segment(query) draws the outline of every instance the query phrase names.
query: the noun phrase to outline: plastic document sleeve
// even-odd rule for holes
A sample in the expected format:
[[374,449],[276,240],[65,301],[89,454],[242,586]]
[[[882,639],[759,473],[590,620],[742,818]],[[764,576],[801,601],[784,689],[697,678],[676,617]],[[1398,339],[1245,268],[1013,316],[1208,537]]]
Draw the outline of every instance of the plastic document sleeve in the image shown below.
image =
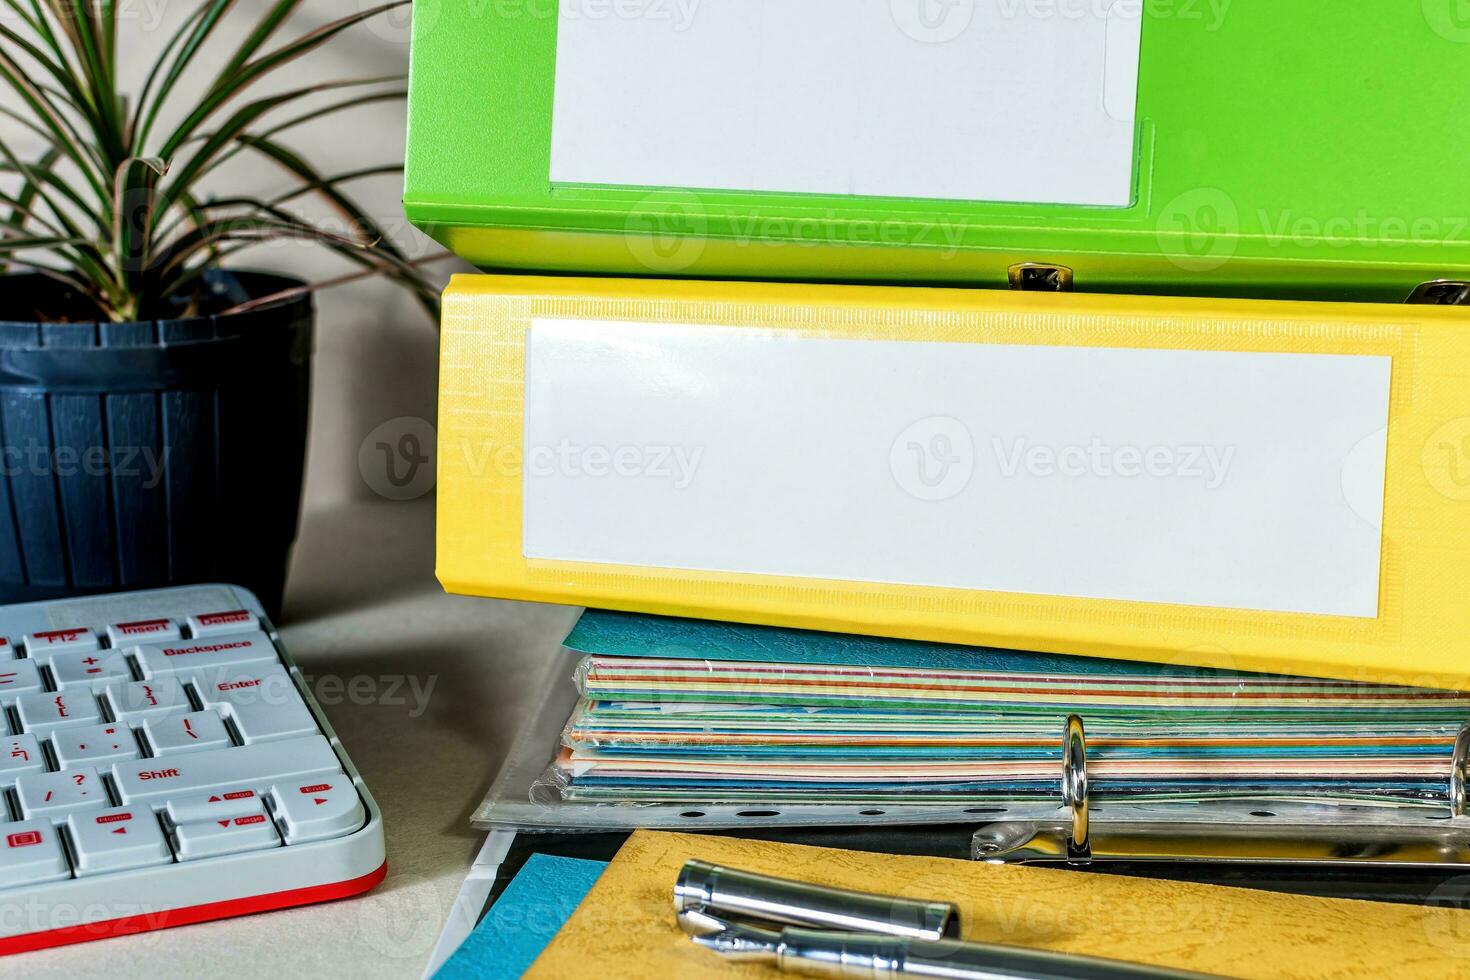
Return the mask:
[[835,286],[482,277],[458,277],[445,298],[440,404],[438,572],[452,592],[1042,651],[1442,687],[1470,685],[1470,588],[1470,337],[1462,309]]

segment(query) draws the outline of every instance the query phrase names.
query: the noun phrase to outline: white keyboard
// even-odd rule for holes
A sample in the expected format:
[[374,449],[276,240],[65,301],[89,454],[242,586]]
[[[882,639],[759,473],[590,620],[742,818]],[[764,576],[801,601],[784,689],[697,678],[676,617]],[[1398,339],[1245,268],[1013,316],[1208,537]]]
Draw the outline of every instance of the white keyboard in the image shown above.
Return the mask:
[[256,598],[246,590],[220,584],[0,607],[0,955],[344,897],[373,888],[386,874],[381,814],[285,652]]

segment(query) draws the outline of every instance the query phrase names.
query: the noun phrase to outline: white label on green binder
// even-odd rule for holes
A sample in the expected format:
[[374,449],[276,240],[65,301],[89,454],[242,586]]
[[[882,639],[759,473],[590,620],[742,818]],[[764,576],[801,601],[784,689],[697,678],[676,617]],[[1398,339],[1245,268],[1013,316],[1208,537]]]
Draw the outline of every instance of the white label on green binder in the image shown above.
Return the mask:
[[999,0],[641,0],[609,4],[562,0],[559,15],[550,172],[552,182],[1126,207],[1132,201],[1141,14],[1140,0],[1088,0],[1076,3]]
[[536,318],[529,333],[526,359],[523,553],[527,558],[1361,617],[1377,615],[1391,358],[1374,356],[1056,347],[825,339],[752,329]]

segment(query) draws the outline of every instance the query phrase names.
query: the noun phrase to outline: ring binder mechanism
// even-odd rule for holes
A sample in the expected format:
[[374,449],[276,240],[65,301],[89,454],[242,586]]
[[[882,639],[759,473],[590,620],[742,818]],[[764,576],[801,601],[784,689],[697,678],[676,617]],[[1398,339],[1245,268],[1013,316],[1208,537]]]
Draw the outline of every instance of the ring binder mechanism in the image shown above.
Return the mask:
[[1098,810],[1089,800],[1085,726],[1078,715],[1068,717],[1063,734],[1061,792],[1066,819],[1001,820],[978,828],[972,840],[971,857],[993,864],[1086,864],[1115,861],[1251,864],[1470,870],[1470,800],[1467,796],[1467,771],[1470,767],[1470,723],[1461,729],[1456,739],[1448,780],[1449,811],[1377,811],[1361,822],[1348,808],[1306,805],[1241,813],[1239,809],[1201,801],[1188,819],[1173,819],[1164,806],[1147,813],[1126,806],[1095,820]]
[[1470,281],[1441,279],[1424,283],[1417,287],[1406,302],[1411,304],[1452,306],[1470,305]]
[[1066,721],[1063,738],[1063,764],[1062,789],[1063,803],[1071,811],[1071,830],[1067,841],[1069,860],[1090,861],[1090,825],[1088,777],[1086,757],[1086,740],[1084,724],[1079,716],[1071,714]]

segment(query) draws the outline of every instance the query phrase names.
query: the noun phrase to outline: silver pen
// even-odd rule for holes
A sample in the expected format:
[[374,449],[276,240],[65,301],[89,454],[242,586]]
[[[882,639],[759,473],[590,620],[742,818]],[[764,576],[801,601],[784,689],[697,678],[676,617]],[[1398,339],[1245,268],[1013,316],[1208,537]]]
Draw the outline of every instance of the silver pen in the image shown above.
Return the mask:
[[908,938],[935,940],[959,937],[958,911],[952,903],[871,894],[783,879],[690,859],[684,865],[673,890],[675,912],[700,911],[725,919],[750,920],[773,924],[850,933],[872,933]]
[[692,860],[682,868],[672,894],[679,926],[698,944],[730,960],[767,963],[787,972],[819,977],[882,980],[900,977],[924,977],[956,980],[1200,980],[1204,974],[1051,951],[957,941],[960,914],[952,903],[872,894],[798,882]]
[[945,980],[1188,980],[1203,980],[1204,974],[1049,951],[947,940],[925,940],[856,933],[845,933],[787,927],[779,932],[727,921],[706,913],[690,910],[679,913],[679,923],[697,944],[732,961],[769,964],[785,972],[809,976],[861,980],[889,980],[900,977],[941,978]]

